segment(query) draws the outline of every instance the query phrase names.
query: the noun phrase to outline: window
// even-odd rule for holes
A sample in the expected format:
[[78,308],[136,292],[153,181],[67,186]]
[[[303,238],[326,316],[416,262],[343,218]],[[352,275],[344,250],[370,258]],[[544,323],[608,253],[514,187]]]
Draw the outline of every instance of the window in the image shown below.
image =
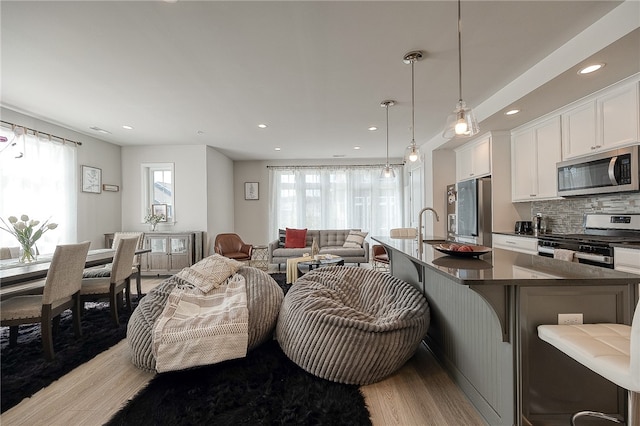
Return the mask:
[[[38,135],[21,132],[16,133],[2,126],[0,134],[8,140],[0,145],[0,216],[6,221],[10,215],[18,218],[25,213],[31,220],[43,221],[48,220],[59,225],[56,229],[45,233],[36,243],[39,254],[53,253],[57,244],[75,243],[77,239],[77,194],[80,189],[77,179],[79,172],[76,157],[76,148],[74,143],[63,143]],[[15,247],[19,245],[15,237],[5,231],[0,231],[0,246]]]
[[144,222],[144,217],[151,212],[151,206],[154,204],[167,204],[167,222],[175,222],[175,213],[174,209],[175,203],[175,198],[173,181],[174,177],[174,163],[143,163],[141,166],[142,185],[141,186],[143,194],[142,198],[141,215],[141,221]]
[[333,229],[360,228],[372,235],[387,236],[391,228],[402,226],[402,190],[401,177],[380,179],[381,166],[330,167],[270,167],[271,195],[270,200],[270,227],[271,237],[276,238],[277,230],[286,228]]

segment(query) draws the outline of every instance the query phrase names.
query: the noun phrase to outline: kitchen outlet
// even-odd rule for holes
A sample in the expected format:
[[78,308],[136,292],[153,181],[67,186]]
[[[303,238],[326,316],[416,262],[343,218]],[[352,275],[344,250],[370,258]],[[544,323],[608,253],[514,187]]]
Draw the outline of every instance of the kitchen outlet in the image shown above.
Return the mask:
[[558,324],[561,325],[574,325],[583,324],[583,314],[581,313],[574,313],[570,314],[558,314]]

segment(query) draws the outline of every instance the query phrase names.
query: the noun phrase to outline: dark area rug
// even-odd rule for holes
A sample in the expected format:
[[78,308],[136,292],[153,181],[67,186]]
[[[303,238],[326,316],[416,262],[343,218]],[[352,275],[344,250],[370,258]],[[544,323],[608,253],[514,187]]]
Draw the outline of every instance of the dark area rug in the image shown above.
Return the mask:
[[[32,395],[78,366],[88,361],[100,353],[116,344],[126,336],[126,327],[130,312],[122,308],[119,313],[120,325],[117,329],[111,319],[107,303],[87,304],[82,319],[82,338],[76,339],[74,335],[71,311],[65,311],[61,316],[59,332],[54,338],[55,360],[46,362],[43,354],[42,343],[39,324],[25,325],[20,327],[17,347],[9,348],[9,327],[0,328],[0,374],[1,413],[16,405],[23,399]],[[136,306],[136,296],[131,302]]]
[[159,374],[142,391],[111,419],[108,425],[197,425],[204,424],[227,425],[371,425],[369,415],[362,395],[356,385],[345,385],[318,378],[306,372],[292,362],[284,355],[276,341],[268,341],[248,354],[246,358],[228,361],[218,364],[184,371]]
[[[357,386],[335,383],[314,376],[306,372],[289,360],[284,354],[276,341],[268,341],[248,354],[246,358],[227,361],[219,364],[184,371],[159,374],[107,424],[112,425],[195,425],[204,424],[227,425],[371,425],[364,399]],[[271,274],[286,295],[291,285],[285,283],[286,273]]]

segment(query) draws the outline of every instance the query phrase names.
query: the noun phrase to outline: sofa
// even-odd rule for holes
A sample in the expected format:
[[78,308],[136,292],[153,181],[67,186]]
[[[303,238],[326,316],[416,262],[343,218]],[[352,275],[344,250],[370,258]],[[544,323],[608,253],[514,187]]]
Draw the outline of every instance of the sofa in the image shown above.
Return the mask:
[[[353,263],[357,264],[369,262],[369,243],[365,240],[360,247],[345,247],[343,246],[352,229],[326,230],[313,230],[309,229],[306,234],[305,247],[301,248],[285,248],[284,231],[280,231],[280,238],[269,243],[268,250],[268,258],[269,264],[278,264],[279,270],[282,263],[286,265],[287,259],[299,257],[312,253],[312,246],[314,238],[319,247],[319,254],[330,254],[339,256],[343,258],[345,263]],[[353,231],[361,231],[358,229],[353,229]]]

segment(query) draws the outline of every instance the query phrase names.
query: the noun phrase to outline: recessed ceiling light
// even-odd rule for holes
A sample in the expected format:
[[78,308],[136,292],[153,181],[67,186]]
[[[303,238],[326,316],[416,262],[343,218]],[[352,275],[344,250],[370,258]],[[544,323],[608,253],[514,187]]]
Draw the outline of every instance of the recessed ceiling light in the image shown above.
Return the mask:
[[93,126],[89,128],[99,133],[105,134],[109,134],[112,133],[108,131],[103,129],[96,126]]
[[603,63],[599,63],[595,64],[592,64],[585,67],[579,70],[578,73],[579,75],[583,75],[592,73],[599,70],[605,66],[605,64]]
[[520,112],[522,110],[518,109],[513,109],[511,110],[510,110],[506,112],[505,111],[505,115],[514,115]]
[[276,147],[275,150],[276,151],[281,151],[281,148],[280,147]]
[[134,127],[127,125],[123,125],[122,128],[128,130],[133,130],[134,128]]
[[267,124],[258,124],[258,127],[262,129],[264,129],[268,127]]
[[358,150],[362,148],[359,146],[354,146],[353,150],[354,148],[354,150]]
[[375,126],[372,126],[367,129],[370,131],[375,131],[379,129]]

